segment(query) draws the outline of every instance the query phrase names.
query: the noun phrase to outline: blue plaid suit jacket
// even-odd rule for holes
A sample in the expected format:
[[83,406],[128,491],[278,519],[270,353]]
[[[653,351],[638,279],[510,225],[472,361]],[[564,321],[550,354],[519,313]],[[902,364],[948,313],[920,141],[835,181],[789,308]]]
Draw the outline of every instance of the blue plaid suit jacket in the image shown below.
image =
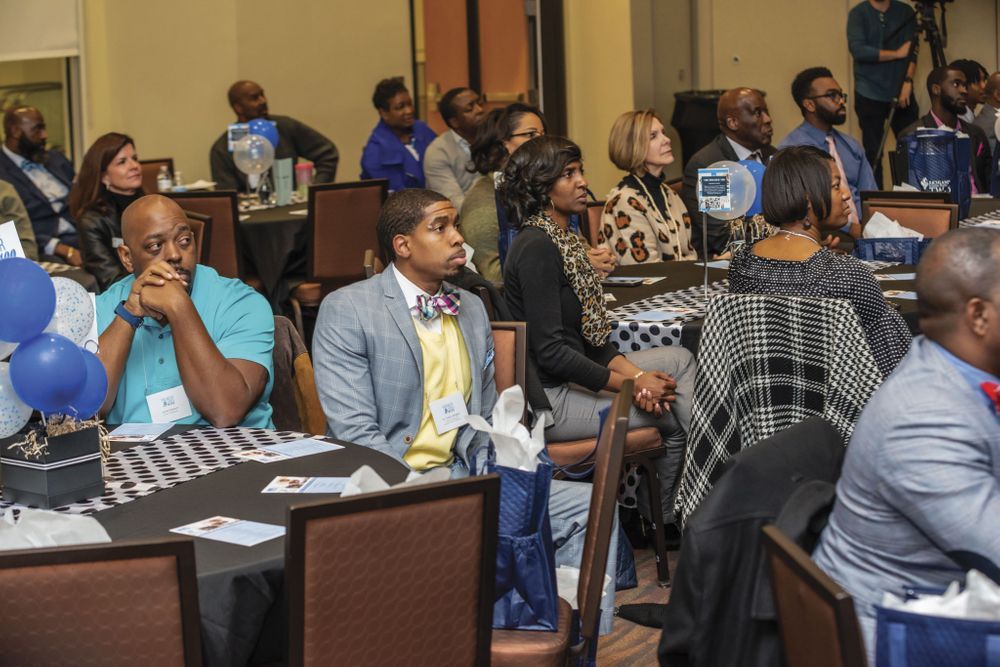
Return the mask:
[[[371,447],[401,460],[419,429],[423,406],[423,371],[422,354],[413,319],[391,268],[371,278],[337,290],[326,297],[320,308],[313,339],[313,357],[316,384],[328,425],[328,434],[339,439]],[[460,293],[461,305],[458,321],[470,359],[472,387],[468,411],[490,420],[497,395],[494,378],[494,348],[489,320],[481,301],[472,293],[450,286]],[[489,442],[487,436],[466,426],[461,428],[455,443],[455,454],[468,464],[468,453]],[[479,460],[481,466],[486,449],[482,447]]]

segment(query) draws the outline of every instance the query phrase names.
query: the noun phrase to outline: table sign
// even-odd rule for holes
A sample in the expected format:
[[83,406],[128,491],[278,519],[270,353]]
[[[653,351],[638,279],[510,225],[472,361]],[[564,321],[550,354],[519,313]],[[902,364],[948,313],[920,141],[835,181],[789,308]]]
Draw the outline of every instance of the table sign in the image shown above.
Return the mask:
[[263,523],[220,516],[215,516],[204,520],[171,529],[169,532],[245,546],[253,546],[285,535],[285,526]]
[[292,158],[283,158],[274,160],[272,170],[272,174],[274,182],[276,206],[284,206],[290,203],[293,187],[293,171]]
[[699,211],[703,213],[727,213],[733,210],[731,180],[729,168],[708,168],[698,169],[697,180],[697,192]]
[[0,225],[0,259],[6,259],[12,257],[26,258],[17,231],[15,222],[11,220]]

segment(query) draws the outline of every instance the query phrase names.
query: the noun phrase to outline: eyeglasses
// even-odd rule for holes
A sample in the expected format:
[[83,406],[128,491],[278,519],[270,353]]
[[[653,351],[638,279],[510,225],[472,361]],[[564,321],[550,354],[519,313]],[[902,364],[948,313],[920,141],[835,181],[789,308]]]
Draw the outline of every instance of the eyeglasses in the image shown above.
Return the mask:
[[544,135],[544,131],[540,131],[535,129],[531,129],[523,132],[515,133],[510,135],[511,138],[518,137],[525,137],[529,139],[529,140]]
[[841,91],[830,91],[821,95],[808,97],[805,99],[815,100],[823,98],[826,98],[835,103],[842,101],[846,103],[848,98],[848,94]]

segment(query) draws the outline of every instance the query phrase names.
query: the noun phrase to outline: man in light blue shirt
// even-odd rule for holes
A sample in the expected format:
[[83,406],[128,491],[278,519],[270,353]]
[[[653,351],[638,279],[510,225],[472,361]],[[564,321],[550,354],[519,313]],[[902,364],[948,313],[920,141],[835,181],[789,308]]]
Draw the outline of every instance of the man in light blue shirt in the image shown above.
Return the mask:
[[100,357],[107,371],[109,387],[102,413],[110,423],[172,423],[273,428],[269,398],[273,383],[274,318],[265,298],[239,280],[223,278],[211,267],[197,265],[197,246],[186,215],[175,202],[159,195],[148,195],[131,204],[122,215],[123,245],[118,248],[119,258],[132,275],[117,282],[97,298],[97,322],[100,333]]
[[791,89],[792,95],[805,120],[779,143],[779,149],[791,146],[810,145],[829,153],[834,159],[841,174],[841,180],[849,185],[852,196],[848,224],[841,229],[855,238],[861,238],[861,191],[877,189],[872,169],[859,142],[855,139],[836,130],[835,126],[842,125],[847,119],[847,96],[832,75],[831,71],[824,67],[814,67],[801,72],[795,77]]

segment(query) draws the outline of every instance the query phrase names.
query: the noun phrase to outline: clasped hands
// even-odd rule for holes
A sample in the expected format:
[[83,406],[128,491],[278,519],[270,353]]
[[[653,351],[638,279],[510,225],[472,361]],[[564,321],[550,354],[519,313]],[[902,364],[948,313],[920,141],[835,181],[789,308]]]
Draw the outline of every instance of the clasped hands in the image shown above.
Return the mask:
[[188,283],[177,270],[165,261],[156,261],[134,280],[126,305],[127,309],[135,315],[143,317],[150,317],[160,322],[169,321],[169,314],[175,312],[174,307],[190,301],[190,297],[187,291]]
[[668,374],[658,371],[644,371],[635,381],[633,403],[639,409],[659,417],[670,410],[669,403],[676,400],[676,381]]
[[616,267],[617,263],[613,254],[607,247],[602,246],[588,249],[588,258],[591,264],[602,280],[608,276]]

